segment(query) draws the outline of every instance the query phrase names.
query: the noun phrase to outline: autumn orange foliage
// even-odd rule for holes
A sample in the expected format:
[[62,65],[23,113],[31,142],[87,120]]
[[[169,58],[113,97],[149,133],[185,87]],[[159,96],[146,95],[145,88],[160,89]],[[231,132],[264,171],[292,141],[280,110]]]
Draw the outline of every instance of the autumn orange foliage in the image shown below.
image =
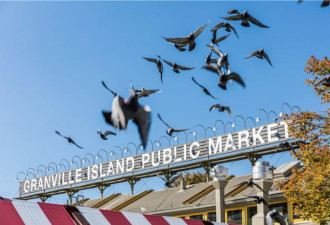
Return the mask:
[[303,167],[294,170],[292,174],[288,180],[277,184],[284,193],[287,199],[296,204],[295,211],[301,218],[314,221],[323,224],[330,219],[330,159],[329,138],[330,134],[329,101],[330,87],[322,83],[318,84],[317,82],[324,77],[330,75],[330,60],[325,56],[323,60],[319,60],[312,56],[307,63],[305,68],[305,72],[313,77],[306,80],[306,84],[313,87],[317,95],[321,97],[322,103],[326,105],[326,110],[320,113],[307,111],[294,113],[285,117],[294,124],[298,125],[299,129],[289,128],[290,133],[296,138],[303,141],[300,145],[299,149],[294,156],[303,163]]

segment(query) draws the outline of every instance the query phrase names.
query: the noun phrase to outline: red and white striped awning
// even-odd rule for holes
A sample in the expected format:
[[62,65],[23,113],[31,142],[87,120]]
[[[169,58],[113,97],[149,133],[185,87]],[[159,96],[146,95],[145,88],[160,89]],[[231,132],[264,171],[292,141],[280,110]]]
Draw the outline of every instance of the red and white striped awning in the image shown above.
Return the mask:
[[31,202],[19,200],[0,200],[0,224],[7,225],[64,225],[76,225],[66,210],[63,205],[60,205],[48,203]]
[[48,203],[32,202],[17,200],[4,199],[0,198],[0,224],[7,225],[83,225],[159,225],[203,225],[207,224],[222,225],[228,225],[223,223],[205,222],[207,221],[185,219],[172,217],[149,215],[127,212],[113,211],[98,209],[70,206],[75,212],[62,205]]

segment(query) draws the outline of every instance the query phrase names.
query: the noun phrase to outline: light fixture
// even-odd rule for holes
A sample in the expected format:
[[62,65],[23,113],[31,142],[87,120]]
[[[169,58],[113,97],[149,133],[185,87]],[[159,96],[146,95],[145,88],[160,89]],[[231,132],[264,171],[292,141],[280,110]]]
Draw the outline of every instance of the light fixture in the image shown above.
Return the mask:
[[236,124],[234,122],[232,125],[232,128],[235,128],[236,126]]
[[83,159],[82,162],[85,163],[86,161],[86,159]]
[[283,112],[280,112],[279,117],[282,118],[283,116]]
[[18,177],[15,177],[15,181],[18,181]]
[[212,130],[215,131],[216,131],[216,127],[213,127]]
[[197,135],[196,131],[194,131],[192,135],[195,136]]
[[176,135],[174,139],[176,142],[178,139],[178,137]]
[[50,168],[48,166],[47,171],[50,171]]
[[61,165],[58,165],[58,168],[61,168]]
[[143,150],[145,148],[141,145],[140,149]]
[[74,163],[71,161],[70,164],[71,165]]
[[256,119],[256,122],[259,122],[261,120],[258,116]]
[[128,149],[125,149],[124,152],[127,153],[128,153]]
[[110,155],[113,156],[114,154],[114,152],[110,152]]
[[155,145],[159,147],[160,146],[160,142],[156,142],[158,143]]

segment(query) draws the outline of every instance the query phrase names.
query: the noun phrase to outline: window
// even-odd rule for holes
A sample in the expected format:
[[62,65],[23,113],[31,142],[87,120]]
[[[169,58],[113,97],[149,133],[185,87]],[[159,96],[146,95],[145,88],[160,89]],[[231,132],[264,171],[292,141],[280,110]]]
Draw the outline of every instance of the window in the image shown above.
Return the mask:
[[280,203],[270,204],[270,210],[277,209],[275,210],[283,214],[283,216],[286,222],[287,220],[288,222],[288,207],[287,202],[282,202],[284,203]]
[[192,215],[188,218],[190,219],[203,220],[203,214],[200,214],[196,215]]
[[227,213],[227,223],[242,224],[243,224],[242,217],[242,209],[238,209],[234,210],[228,210]]
[[252,217],[257,214],[257,207],[255,206],[251,207],[247,207],[247,225],[252,225]]
[[208,222],[209,221],[216,221],[216,212],[209,212],[211,213],[207,213]]

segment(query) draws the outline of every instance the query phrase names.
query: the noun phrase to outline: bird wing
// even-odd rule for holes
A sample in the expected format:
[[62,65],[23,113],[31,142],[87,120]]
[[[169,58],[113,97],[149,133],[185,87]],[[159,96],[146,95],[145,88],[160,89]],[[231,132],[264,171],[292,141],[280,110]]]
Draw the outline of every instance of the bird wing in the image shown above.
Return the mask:
[[174,63],[171,62],[164,59],[162,59],[165,63],[171,66],[175,65],[174,64]]
[[217,55],[222,56],[223,54],[219,49],[214,47],[214,46],[208,44],[207,47],[217,54]]
[[252,181],[252,185],[256,186],[256,187],[266,194],[267,194],[259,185]]
[[167,38],[163,37],[165,40],[171,43],[176,44],[183,45],[188,43],[189,42],[189,38],[188,37],[174,38]]
[[225,23],[222,22],[218,24],[210,30],[213,32],[217,30],[222,27],[225,27]]
[[55,133],[67,139],[67,137],[62,135],[59,131],[55,130]]
[[194,36],[195,38],[204,30],[207,25],[207,24],[203,26],[198,29],[194,32]]
[[205,87],[198,83],[194,78],[193,76],[192,78],[193,82],[199,86],[199,87],[204,88],[205,88]]
[[258,55],[258,51],[259,53],[258,49],[257,51],[255,51],[247,56],[246,55],[245,59]]
[[220,17],[226,20],[241,20],[243,18],[242,15],[243,14],[237,14],[237,15],[226,17]]
[[166,179],[162,177],[158,174],[157,174],[159,178],[160,178],[164,181],[166,182]]
[[173,129],[173,132],[182,132],[187,130],[189,129]]
[[240,84],[245,88],[246,85],[245,84],[243,80],[240,75],[234,72],[230,74],[229,74],[227,79],[230,80],[234,80]]
[[266,216],[266,219],[267,225],[274,225],[274,223],[272,217],[270,216],[271,212],[268,212]]
[[225,106],[225,109],[230,116],[231,114],[231,110],[229,106]]
[[236,30],[233,25],[229,24],[230,27],[233,31],[237,37],[238,39],[239,37],[237,33]]
[[215,104],[211,106],[210,111],[212,111],[217,108],[221,108],[222,107],[218,104]]
[[141,57],[147,60],[148,61],[152,62],[157,63],[158,60],[154,58]]
[[217,73],[219,76],[220,72],[219,69],[217,67],[210,65],[206,65],[201,68],[203,68],[210,71]]
[[169,128],[171,128],[171,126],[170,126],[164,121],[159,113],[157,115],[160,120]]
[[169,181],[169,183],[170,185],[180,178],[180,175],[176,175],[172,177],[171,178]]
[[324,7],[329,6],[330,2],[330,0],[323,0],[322,5],[321,3],[321,7]]
[[138,98],[142,97],[146,97],[151,94],[155,93],[159,91],[159,89],[155,90],[146,90],[138,94]]
[[265,199],[261,197],[261,200],[264,204],[265,205],[270,209],[270,205],[268,203]]
[[266,53],[267,52],[263,51],[263,55],[264,57],[268,62],[272,67],[272,64],[269,57]]
[[250,15],[249,16],[249,20],[254,24],[260,27],[266,28],[270,28],[269,27],[263,24],[259,21]]
[[209,93],[209,97],[210,96],[214,99],[218,99],[212,95],[212,94],[208,92]]
[[143,107],[139,107],[139,108],[134,115],[133,120],[133,121],[138,127],[139,132],[142,143],[143,148],[145,149],[147,142],[150,128],[151,122],[151,111],[149,107],[147,106]]
[[106,133],[105,131],[103,135],[106,136],[111,135],[115,135],[117,134],[111,131],[106,131]]
[[280,225],[286,225],[286,223],[284,219],[283,215],[280,215],[282,214],[278,212],[275,216],[275,218],[274,218],[276,222],[280,223]]
[[229,34],[224,36],[223,36],[215,40],[215,44],[219,43],[219,42],[224,40],[229,36],[231,35]]
[[210,63],[217,63],[219,61],[216,59],[212,59],[211,58]]
[[182,70],[191,70],[196,68],[194,67],[187,67],[179,65],[177,65],[178,68]]
[[231,10],[230,10],[226,13],[231,14],[239,14],[239,11],[237,9],[233,9]]
[[84,148],[80,146],[73,141],[73,144],[79,148],[82,149]]
[[117,93],[113,91],[108,88],[104,81],[101,82],[104,87],[108,90],[115,96],[117,96]]

